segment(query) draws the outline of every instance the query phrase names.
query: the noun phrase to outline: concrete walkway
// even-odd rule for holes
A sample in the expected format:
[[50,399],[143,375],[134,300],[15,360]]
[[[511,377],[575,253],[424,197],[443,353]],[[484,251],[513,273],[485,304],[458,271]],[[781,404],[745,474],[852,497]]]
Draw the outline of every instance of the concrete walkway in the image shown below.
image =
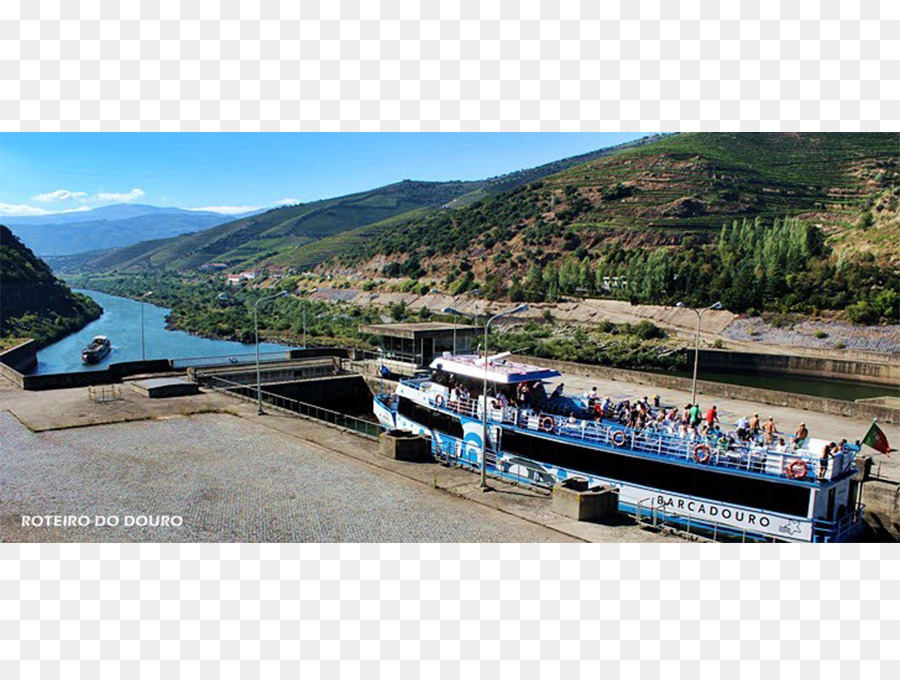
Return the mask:
[[[493,493],[480,491],[477,474],[432,463],[406,463],[387,459],[379,455],[377,442],[304,419],[272,410],[264,416],[257,416],[255,404],[212,392],[206,392],[193,396],[152,400],[137,396],[127,383],[122,386],[123,401],[99,404],[89,401],[86,388],[35,392],[24,392],[0,377],[0,410],[7,410],[32,432],[48,433],[59,430],[145,421],[148,427],[153,427],[153,420],[162,423],[192,415],[215,413],[237,415],[258,430],[261,446],[270,447],[269,433],[295,438],[308,448],[330,457],[345,457],[385,474],[410,481],[436,492],[442,492],[556,533],[558,540],[573,540],[587,542],[672,542],[678,539],[644,531],[625,517],[611,525],[581,523],[555,515],[550,510],[550,497],[548,492],[492,480]],[[511,534],[509,540],[515,542],[528,539]]]

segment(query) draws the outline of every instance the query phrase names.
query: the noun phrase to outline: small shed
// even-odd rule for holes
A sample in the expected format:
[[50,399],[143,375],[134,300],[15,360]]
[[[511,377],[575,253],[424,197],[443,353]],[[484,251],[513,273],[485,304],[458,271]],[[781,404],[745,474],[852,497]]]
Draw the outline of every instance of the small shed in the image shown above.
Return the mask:
[[419,367],[427,367],[436,356],[441,356],[443,352],[462,354],[470,353],[482,329],[476,326],[441,322],[412,322],[408,323],[374,324],[360,326],[360,332],[379,336],[379,345],[383,350],[386,358],[412,363]]

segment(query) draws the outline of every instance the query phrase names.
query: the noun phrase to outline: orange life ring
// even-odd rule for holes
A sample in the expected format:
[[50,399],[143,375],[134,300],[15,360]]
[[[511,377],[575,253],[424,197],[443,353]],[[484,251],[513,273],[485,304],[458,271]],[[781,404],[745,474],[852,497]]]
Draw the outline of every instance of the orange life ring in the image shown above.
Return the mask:
[[553,432],[555,426],[555,422],[553,418],[549,416],[545,416],[540,419],[540,428],[547,432]]
[[806,462],[798,459],[791,462],[786,466],[785,475],[792,479],[801,479],[806,477],[808,469]]
[[435,396],[434,401],[435,406],[441,408],[444,406],[445,402],[443,395],[439,394]]
[[693,449],[693,458],[698,463],[705,463],[709,461],[711,456],[711,451],[709,445],[700,443]]
[[626,436],[623,430],[616,430],[612,435],[612,441],[615,446],[619,447],[623,447],[626,442]]

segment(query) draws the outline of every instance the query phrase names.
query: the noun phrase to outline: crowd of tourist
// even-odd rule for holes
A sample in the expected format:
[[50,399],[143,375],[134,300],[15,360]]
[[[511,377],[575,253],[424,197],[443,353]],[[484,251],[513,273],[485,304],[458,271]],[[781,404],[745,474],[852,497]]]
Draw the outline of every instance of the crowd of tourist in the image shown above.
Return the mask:
[[[558,384],[549,396],[541,380],[496,388],[489,401],[492,409],[522,408],[537,412],[566,416],[565,426],[569,428],[582,427],[591,420],[611,421],[635,430],[659,433],[692,442],[703,443],[721,451],[738,451],[790,453],[804,448],[809,441],[810,433],[805,423],[801,421],[792,437],[780,431],[773,417],[769,416],[764,420],[755,412],[750,417],[742,416],[735,421],[733,429],[725,431],[715,404],[704,413],[699,404],[686,403],[683,408],[660,406],[658,396],[651,402],[647,396],[633,401],[628,399],[615,401],[608,396],[601,396],[596,387],[584,393],[582,402],[565,397],[563,383]],[[474,389],[471,393],[462,383],[450,383],[450,404],[473,403],[479,399],[480,391]],[[839,443],[831,442],[824,447],[819,460],[819,475],[823,474],[830,458],[844,450],[847,441],[843,440]]]

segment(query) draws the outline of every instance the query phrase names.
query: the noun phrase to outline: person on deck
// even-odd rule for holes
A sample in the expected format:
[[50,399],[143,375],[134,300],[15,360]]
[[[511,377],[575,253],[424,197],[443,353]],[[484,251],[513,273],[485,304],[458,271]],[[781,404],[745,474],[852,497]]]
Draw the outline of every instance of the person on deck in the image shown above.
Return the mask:
[[760,429],[760,419],[758,413],[754,413],[753,417],[749,420],[749,429],[751,437],[756,438],[759,433]]
[[738,438],[742,441],[747,439],[749,435],[749,421],[746,417],[742,416],[735,424],[736,429]]
[[690,426],[695,429],[697,428],[701,421],[702,415],[701,417],[702,412],[698,404],[693,404],[689,410],[690,422]]
[[809,432],[805,424],[806,423],[801,422],[799,426],[795,435],[794,446],[795,450],[796,449],[802,448],[806,442],[809,436]]
[[714,424],[720,422],[718,417],[717,408],[714,404],[708,411],[706,415],[706,422],[708,428],[712,428]]
[[767,445],[771,445],[775,440],[775,434],[777,431],[776,425],[772,416],[769,416],[766,422],[762,425],[762,429],[764,436],[764,443]]
[[834,456],[837,451],[837,445],[835,442],[831,442],[824,447],[819,459],[818,470],[818,477],[820,480],[825,478],[829,461]]

